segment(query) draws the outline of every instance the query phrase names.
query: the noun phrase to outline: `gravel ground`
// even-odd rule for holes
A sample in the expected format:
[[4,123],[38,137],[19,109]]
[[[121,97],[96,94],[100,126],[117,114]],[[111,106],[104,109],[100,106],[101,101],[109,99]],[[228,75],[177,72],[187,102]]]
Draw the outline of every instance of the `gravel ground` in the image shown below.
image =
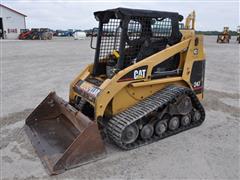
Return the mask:
[[49,41],[5,41],[1,42],[2,54],[2,97],[1,101],[3,110],[0,121],[1,129],[0,154],[1,152],[1,178],[4,179],[53,179],[57,178],[62,179],[155,179],[239,179],[240,173],[239,116],[240,107],[239,104],[239,56],[239,45],[235,41],[235,37],[232,39],[230,44],[216,44],[216,37],[212,36],[205,36],[205,47],[207,56],[206,77],[206,83],[205,100],[202,102],[206,109],[206,121],[199,127],[182,133],[152,144],[130,151],[123,151],[105,141],[108,154],[106,158],[93,163],[70,170],[57,176],[49,177],[43,167],[23,129],[24,120],[29,114],[43,99],[51,91],[57,91],[58,95],[67,100],[70,81],[77,75],[86,64],[93,61],[94,52],[89,48],[89,39],[77,41],[67,38],[60,38]]

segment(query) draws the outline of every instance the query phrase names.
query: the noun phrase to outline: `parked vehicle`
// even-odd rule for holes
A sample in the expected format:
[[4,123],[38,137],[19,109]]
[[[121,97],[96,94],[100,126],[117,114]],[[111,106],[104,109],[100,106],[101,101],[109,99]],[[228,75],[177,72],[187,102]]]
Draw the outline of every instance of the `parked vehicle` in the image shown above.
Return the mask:
[[82,31],[75,31],[73,34],[74,39],[76,40],[85,39],[86,37],[86,33]]
[[51,40],[53,36],[53,33],[49,30],[51,29],[45,28],[32,28],[31,30],[27,29],[22,29],[20,35],[19,34],[19,39],[24,40]]

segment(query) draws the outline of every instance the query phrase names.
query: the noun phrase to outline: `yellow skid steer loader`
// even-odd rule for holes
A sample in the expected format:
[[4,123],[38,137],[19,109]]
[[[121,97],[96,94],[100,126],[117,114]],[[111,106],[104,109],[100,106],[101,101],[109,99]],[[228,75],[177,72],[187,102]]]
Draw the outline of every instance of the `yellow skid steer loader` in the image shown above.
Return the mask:
[[218,33],[217,42],[218,43],[229,43],[230,42],[231,36],[229,31],[229,27],[224,27],[223,33],[222,31],[219,35]]
[[205,112],[200,102],[203,97],[204,87],[205,55],[203,47],[203,36],[195,34],[195,11],[186,18],[185,26],[180,30],[179,26],[184,17],[177,13],[123,8],[117,8],[93,13],[99,24],[96,44],[94,48],[91,40],[91,45],[95,50],[94,63],[87,66],[73,81],[70,86],[69,102],[64,101],[52,91],[30,115],[26,120],[26,131],[41,160],[51,175],[60,173],[68,169],[102,158],[106,153],[103,137],[106,137],[122,149],[128,150],[142,146],[201,125],[205,118]]

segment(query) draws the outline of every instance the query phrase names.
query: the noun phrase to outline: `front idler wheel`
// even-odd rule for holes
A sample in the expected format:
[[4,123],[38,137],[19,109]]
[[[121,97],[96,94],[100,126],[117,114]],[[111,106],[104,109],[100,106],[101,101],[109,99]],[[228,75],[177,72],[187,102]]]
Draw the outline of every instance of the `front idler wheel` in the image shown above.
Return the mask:
[[141,130],[141,134],[140,132],[141,137],[143,140],[150,139],[152,136],[154,132],[154,129],[152,125],[150,124],[146,124],[146,126],[145,124]]
[[173,131],[177,129],[179,127],[180,123],[179,119],[176,115],[175,117],[172,117],[169,121],[169,126],[168,124],[169,129]]
[[137,138],[139,134],[139,129],[137,125],[135,124],[131,124],[133,125],[128,125],[130,126],[126,127],[122,134],[122,142],[125,144],[129,144],[134,142]]

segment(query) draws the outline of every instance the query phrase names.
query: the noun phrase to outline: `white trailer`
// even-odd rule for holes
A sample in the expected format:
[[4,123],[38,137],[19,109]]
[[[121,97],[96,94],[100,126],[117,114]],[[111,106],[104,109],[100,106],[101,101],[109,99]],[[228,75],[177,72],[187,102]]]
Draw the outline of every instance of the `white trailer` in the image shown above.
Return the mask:
[[77,31],[73,33],[73,36],[75,40],[85,39],[86,37],[86,33],[84,32]]

